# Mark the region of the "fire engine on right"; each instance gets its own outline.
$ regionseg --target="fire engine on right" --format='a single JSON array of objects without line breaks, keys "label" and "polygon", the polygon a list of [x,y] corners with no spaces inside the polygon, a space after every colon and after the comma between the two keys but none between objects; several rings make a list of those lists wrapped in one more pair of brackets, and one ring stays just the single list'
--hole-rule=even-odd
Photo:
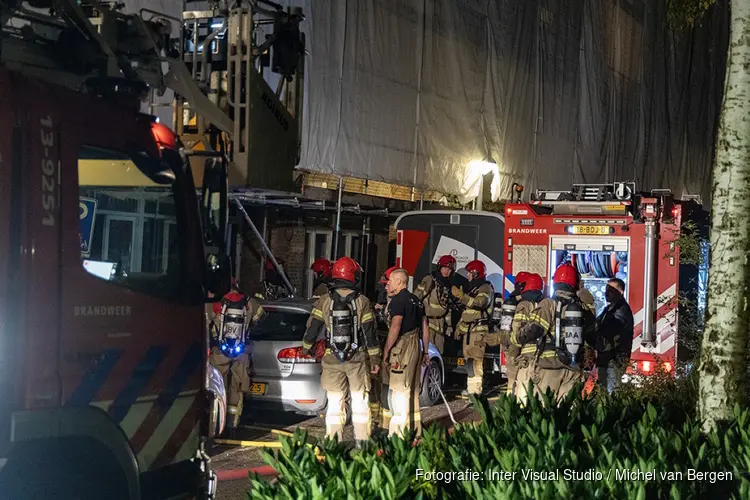
[{"label": "fire engine on right", "polygon": [[[680,272],[679,241],[683,202],[676,201],[669,190],[654,190],[647,194],[636,194],[634,183],[621,182],[607,185],[574,185],[571,191],[536,191],[529,202],[516,201],[505,205],[505,247],[504,264],[506,296],[513,287],[514,276],[520,272],[538,273],[545,281],[547,295],[552,291],[552,277],[556,268],[565,262],[570,262],[579,271],[582,286],[594,295],[597,315],[606,306],[604,291],[608,280],[617,277],[626,283],[625,297],[633,310],[635,327],[630,366],[625,377],[652,374],[659,368],[669,373],[673,372],[677,355],[677,325]],[[521,188],[516,190],[520,199]]]}]

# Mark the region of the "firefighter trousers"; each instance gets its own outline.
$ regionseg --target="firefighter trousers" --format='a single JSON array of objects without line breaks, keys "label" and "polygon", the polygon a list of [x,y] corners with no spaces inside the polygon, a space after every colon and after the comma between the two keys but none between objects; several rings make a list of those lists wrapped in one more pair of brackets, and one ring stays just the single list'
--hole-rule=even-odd
[{"label": "firefighter trousers", "polygon": [[571,367],[565,364],[551,351],[544,351],[539,359],[530,358],[523,356],[519,358],[519,369],[516,382],[518,397],[524,405],[527,401],[529,380],[534,383],[534,395],[538,396],[545,393],[548,389],[552,391],[558,404],[578,382],[582,382],[584,378],[582,371]]},{"label": "firefighter trousers", "polygon": [[428,318],[429,336],[430,342],[437,348],[442,356],[444,352],[445,340],[445,319],[441,317],[439,318]]},{"label": "firefighter trousers", "polygon": [[421,417],[419,404],[420,380],[422,357],[419,342],[418,329],[401,335],[389,353],[389,364],[390,368],[389,379],[389,401],[392,412],[389,429],[389,436],[398,435],[404,438],[408,430],[414,431],[417,437],[421,435]]},{"label": "firefighter trousers", "polygon": [[[371,387],[369,393],[369,404],[371,419],[371,423],[373,428],[381,427],[379,428],[387,429],[390,421],[391,415],[388,405],[388,368],[385,363],[381,363],[379,372],[376,376],[370,373],[371,383]],[[371,372],[372,368],[369,364],[369,357],[368,359],[368,371]]]},{"label": "firefighter trousers", "polygon": [[232,358],[225,356],[218,348],[214,347],[211,352],[210,358],[210,362],[222,375],[227,392],[227,410],[228,416],[227,423],[227,427],[234,430],[238,427],[243,405],[244,392],[248,390],[250,383],[249,368],[250,370],[250,363],[248,354],[244,353]]},{"label": "firefighter trousers", "polygon": [[507,383],[506,394],[515,394],[515,390],[514,387],[516,382],[519,369],[516,357],[517,358],[520,354],[520,350],[514,346],[505,346],[505,357],[506,367]]},{"label": "firefighter trousers", "polygon": [[467,393],[478,395],[482,393],[483,385],[483,366],[486,344],[487,326],[479,326],[477,327],[469,327],[468,333],[463,336],[462,343],[462,350],[465,361],[465,368],[467,375]]},{"label": "firefighter trousers", "polygon": [[345,407],[347,388],[350,396],[352,419],[355,440],[369,440],[371,431],[371,418],[368,403],[369,399],[370,383],[369,364],[366,353],[359,351],[349,361],[341,362],[331,354],[327,354],[323,357],[321,382],[322,388],[327,391],[326,430],[326,437],[337,437],[339,441],[343,441],[343,432],[346,422],[346,411]]}]

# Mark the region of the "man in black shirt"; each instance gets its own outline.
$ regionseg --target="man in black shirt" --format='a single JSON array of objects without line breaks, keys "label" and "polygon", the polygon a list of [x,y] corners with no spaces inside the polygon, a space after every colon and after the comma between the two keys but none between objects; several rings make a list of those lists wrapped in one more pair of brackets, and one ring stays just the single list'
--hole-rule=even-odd
[{"label": "man in black shirt", "polygon": [[622,377],[630,361],[634,332],[634,319],[631,309],[624,296],[625,288],[624,282],[617,277],[608,281],[605,291],[605,297],[608,304],[598,318],[594,346],[597,352],[597,378],[599,385],[610,393],[616,388],[620,386]]},{"label": "man in black shirt", "polygon": [[[389,368],[389,383],[392,416],[389,427],[389,435],[400,434],[403,438],[408,424],[418,437],[421,433],[421,419],[418,398],[422,362],[429,363],[427,350],[429,343],[429,334],[428,325],[421,302],[407,290],[408,275],[404,269],[398,269],[391,272],[388,285],[388,291],[391,298],[388,308],[388,315],[390,319],[390,326],[384,352]],[[420,347],[420,330],[422,335],[422,347]]]}]

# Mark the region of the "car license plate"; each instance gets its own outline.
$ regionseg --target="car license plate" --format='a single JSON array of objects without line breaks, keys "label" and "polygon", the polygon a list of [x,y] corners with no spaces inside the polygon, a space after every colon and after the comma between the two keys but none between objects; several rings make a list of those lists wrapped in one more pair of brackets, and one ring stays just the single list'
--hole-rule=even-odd
[{"label": "car license plate", "polygon": [[460,366],[464,366],[465,364],[465,359],[463,358],[457,358],[457,365]]},{"label": "car license plate", "polygon": [[579,225],[569,226],[569,234],[586,235],[610,235],[610,226],[601,226]]},{"label": "car license plate", "polygon": [[250,386],[249,392],[252,394],[264,395],[266,392],[267,384],[263,383],[252,383]]}]

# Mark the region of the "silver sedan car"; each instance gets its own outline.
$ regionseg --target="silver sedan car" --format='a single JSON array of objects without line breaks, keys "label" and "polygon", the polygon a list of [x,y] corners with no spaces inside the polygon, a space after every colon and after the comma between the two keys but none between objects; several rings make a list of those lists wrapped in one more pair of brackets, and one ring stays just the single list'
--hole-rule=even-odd
[{"label": "silver sedan car", "polygon": [[[250,332],[253,372],[248,404],[257,405],[265,404],[305,415],[318,415],[326,408],[326,394],[320,383],[322,368],[321,359],[303,354],[301,345],[306,326],[314,301],[307,299],[282,299],[274,302],[260,302],[267,314]],[[431,343],[428,350],[432,364],[422,368],[420,406],[432,406],[441,400],[440,392],[444,379],[444,367],[442,359],[436,347]]]}]

